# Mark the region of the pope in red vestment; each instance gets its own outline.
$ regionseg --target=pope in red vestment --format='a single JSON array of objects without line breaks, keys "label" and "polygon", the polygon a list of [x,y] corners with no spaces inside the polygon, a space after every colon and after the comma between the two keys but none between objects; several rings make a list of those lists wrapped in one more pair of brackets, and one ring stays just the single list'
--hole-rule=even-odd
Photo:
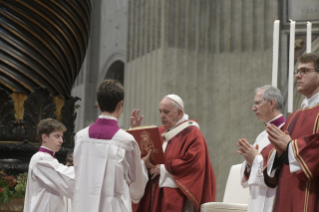
[{"label": "pope in red vestment", "polygon": [[[165,157],[165,168],[172,177],[177,187],[173,187],[159,186],[160,177],[158,174],[154,179],[154,172],[150,171],[150,179],[146,187],[144,196],[138,205],[133,204],[133,211],[140,212],[182,212],[187,201],[189,200],[196,210],[200,212],[200,205],[206,202],[211,202],[215,201],[216,193],[216,184],[214,172],[211,164],[209,158],[208,150],[206,142],[195,121],[184,119],[186,117],[174,119],[175,106],[171,103],[175,100],[175,96],[168,95],[160,102],[160,110],[163,126],[159,128],[161,134],[165,136],[165,132],[171,132],[181,127],[183,128],[176,135],[171,138],[163,138],[168,140],[164,153]],[[176,102],[183,106],[180,97]],[[173,123],[173,127],[168,123]]]}]

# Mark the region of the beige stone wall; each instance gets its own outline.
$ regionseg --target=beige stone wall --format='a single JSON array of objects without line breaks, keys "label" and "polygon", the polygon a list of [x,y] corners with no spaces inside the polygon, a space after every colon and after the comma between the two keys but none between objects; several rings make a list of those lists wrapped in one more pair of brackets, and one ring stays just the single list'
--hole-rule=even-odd
[{"label": "beige stone wall", "polygon": [[273,21],[279,18],[279,8],[277,0],[176,0],[130,0],[128,5],[128,38],[127,61],[125,73],[125,83],[126,97],[124,105],[124,120],[129,120],[129,115],[133,108],[140,108],[145,117],[144,124],[160,124],[158,104],[162,97],[169,93],[176,93],[184,99],[185,111],[193,119],[197,120],[206,139],[217,180],[217,201],[222,201],[226,181],[231,165],[241,163],[244,159],[236,154],[237,138],[246,137],[252,144],[256,137],[264,128],[263,124],[257,120],[251,109],[255,88],[271,82],[272,50],[272,39]]}]

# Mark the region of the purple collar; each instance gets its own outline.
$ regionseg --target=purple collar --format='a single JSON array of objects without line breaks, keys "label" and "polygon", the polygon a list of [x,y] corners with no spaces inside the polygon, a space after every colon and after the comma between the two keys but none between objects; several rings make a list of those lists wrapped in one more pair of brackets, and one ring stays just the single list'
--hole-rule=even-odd
[{"label": "purple collar", "polygon": [[272,124],[276,126],[277,127],[278,127],[284,123],[285,123],[286,120],[284,116],[282,114],[281,116],[274,120],[269,123]]},{"label": "purple collar", "polygon": [[121,129],[119,128],[117,120],[104,118],[98,118],[95,123],[92,124],[89,128],[89,136],[90,138],[99,139],[111,139],[116,133],[116,132]]},{"label": "purple collar", "polygon": [[45,148],[41,146],[38,151],[39,152],[44,152],[50,154],[54,159],[55,157],[55,152],[46,148]]}]

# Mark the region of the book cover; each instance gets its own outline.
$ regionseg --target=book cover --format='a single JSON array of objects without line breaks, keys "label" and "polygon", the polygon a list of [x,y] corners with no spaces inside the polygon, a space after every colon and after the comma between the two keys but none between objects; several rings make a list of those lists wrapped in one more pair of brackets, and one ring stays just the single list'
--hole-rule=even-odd
[{"label": "book cover", "polygon": [[139,127],[133,128],[127,131],[129,133],[133,136],[138,143],[141,151],[141,157],[142,157],[146,156],[149,150],[152,149],[152,153],[150,159],[151,163],[155,165],[159,164],[163,164],[165,163],[164,154],[162,148],[162,140],[158,127],[154,126],[143,126]]}]

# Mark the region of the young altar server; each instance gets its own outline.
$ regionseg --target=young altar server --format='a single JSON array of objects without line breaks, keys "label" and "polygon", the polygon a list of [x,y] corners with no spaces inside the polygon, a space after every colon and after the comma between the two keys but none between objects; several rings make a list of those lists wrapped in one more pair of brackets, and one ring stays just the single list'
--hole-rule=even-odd
[{"label": "young altar server", "polygon": [[60,149],[63,142],[63,134],[66,130],[66,127],[61,123],[54,119],[49,118],[43,120],[38,124],[37,131],[38,137],[42,145],[39,149],[39,151],[32,156],[29,166],[27,186],[24,207],[24,212],[63,212],[67,211],[63,200],[65,196],[72,199],[75,184],[74,167],[68,167],[60,163],[55,158],[55,153]]},{"label": "young altar server", "polygon": [[118,119],[122,111],[124,95],[124,88],[119,82],[112,80],[105,80],[98,86],[97,95],[98,106],[101,111],[99,118],[90,126],[80,131],[76,134],[74,155],[74,165],[76,177],[76,182],[73,206],[74,211],[79,212],[100,212],[104,211],[113,212],[128,212],[132,211],[132,201],[137,204],[143,196],[148,177],[146,167],[150,168],[153,167],[149,161],[150,153],[142,160],[139,147],[133,136],[124,131],[119,128],[117,119]]}]

